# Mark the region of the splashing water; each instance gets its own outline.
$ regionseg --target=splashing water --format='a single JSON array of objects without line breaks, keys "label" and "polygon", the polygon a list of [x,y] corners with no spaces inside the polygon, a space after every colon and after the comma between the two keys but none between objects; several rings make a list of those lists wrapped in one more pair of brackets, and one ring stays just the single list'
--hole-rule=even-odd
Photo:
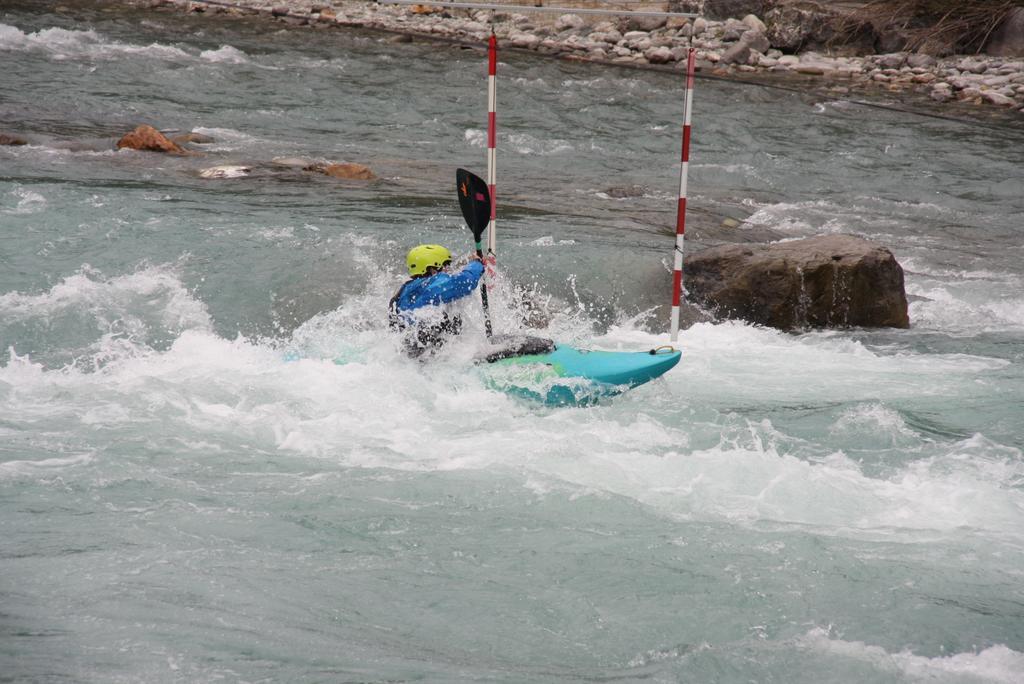
[{"label": "splashing water", "polygon": [[[831,105],[816,111],[792,95],[700,81],[691,180],[708,225],[743,214],[736,237],[767,228],[784,240],[822,232],[854,232],[889,245],[906,270],[911,330],[840,330],[791,335],[738,322],[699,323],[682,332],[683,361],[663,378],[590,408],[546,408],[497,391],[473,358],[482,349],[484,321],[475,296],[459,306],[467,331],[428,364],[405,358],[383,315],[408,247],[425,242],[471,247],[453,196],[453,168],[483,163],[484,66],[478,55],[343,31],[268,31],[265,23],[151,14],[15,2],[0,18],[2,129],[23,130],[31,145],[0,149],[0,470],[2,670],[11,680],[142,681],[566,681],[1016,681],[1024,664],[1021,575],[1024,510],[1021,347],[1024,325],[1018,192],[1004,183],[1019,170],[1019,135]],[[491,283],[491,317],[498,332],[526,331],[590,349],[645,350],[666,343],[667,252],[671,252],[680,83],[669,73],[604,74],[585,66],[510,56],[502,63],[498,279]],[[214,137],[198,158],[111,151],[115,138],[141,121]],[[364,161],[384,180],[360,186],[308,174],[278,159]],[[251,166],[243,178],[202,178],[202,168]],[[636,186],[643,192],[613,201],[608,189]]]}]

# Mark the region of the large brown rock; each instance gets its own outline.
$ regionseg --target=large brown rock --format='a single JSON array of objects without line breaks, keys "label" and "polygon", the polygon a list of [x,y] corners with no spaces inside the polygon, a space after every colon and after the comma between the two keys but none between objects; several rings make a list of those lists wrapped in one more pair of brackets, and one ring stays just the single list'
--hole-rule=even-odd
[{"label": "large brown rock", "polygon": [[116,145],[118,149],[125,148],[143,151],[151,151],[183,155],[190,153],[169,139],[153,127],[146,125],[141,125],[121,138]]},{"label": "large brown rock", "polygon": [[26,140],[18,136],[0,133],[0,145],[17,146],[22,146],[28,144]]},{"label": "large brown rock", "polygon": [[378,177],[370,168],[362,164],[348,162],[350,163],[315,164],[305,167],[304,170],[314,172],[322,173],[331,177],[349,180],[374,180]]},{"label": "large brown rock", "polygon": [[830,235],[766,245],[729,244],[708,249],[687,258],[684,268],[684,283],[691,299],[721,315],[785,330],[808,328],[877,327],[909,328],[908,308],[902,269],[888,249],[864,239],[846,235]]}]

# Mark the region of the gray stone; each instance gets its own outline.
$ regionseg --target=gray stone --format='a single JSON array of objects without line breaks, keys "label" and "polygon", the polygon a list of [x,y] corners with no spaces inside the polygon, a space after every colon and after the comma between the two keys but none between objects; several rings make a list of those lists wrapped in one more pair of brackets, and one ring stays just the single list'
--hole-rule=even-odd
[{"label": "gray stone", "polygon": [[650,32],[665,26],[667,22],[667,17],[630,17],[622,22],[622,27],[627,31],[637,30]]},{"label": "gray stone", "polygon": [[751,53],[751,47],[740,41],[727,48],[721,55],[720,61],[724,64],[742,64],[747,63]]},{"label": "gray stone", "polygon": [[907,65],[916,68],[929,68],[934,66],[937,62],[936,58],[930,55],[916,53],[908,56],[907,59]]},{"label": "gray stone", "polygon": [[673,61],[673,53],[668,47],[663,46],[659,47],[653,47],[645,51],[644,55],[650,64],[664,64]]},{"label": "gray stone", "polygon": [[733,19],[728,19],[725,24],[721,38],[724,41],[734,41],[739,40],[742,35],[747,31],[749,27],[740,21]]},{"label": "gray stone", "polygon": [[794,69],[797,73],[808,75],[823,75],[826,73],[826,69],[822,66],[817,64],[809,64],[800,63],[795,66]]},{"label": "gray stone", "polygon": [[1003,76],[999,76],[989,77],[982,80],[982,83],[987,86],[995,88],[996,87],[1002,86],[1010,82],[1010,77],[1005,75]]},{"label": "gray stone", "polygon": [[749,14],[744,16],[741,21],[751,30],[766,34],[767,28],[763,21],[755,15]]},{"label": "gray stone", "polygon": [[721,316],[740,318],[751,322],[785,330],[812,328],[871,327],[909,327],[908,309],[902,269],[888,249],[859,237],[844,235],[829,235],[768,245],[729,244],[711,248],[688,257],[684,269],[684,279],[690,298]]},{"label": "gray stone", "polygon": [[976,74],[981,74],[988,70],[988,65],[982,61],[968,58],[961,61],[957,64],[957,68],[962,72],[968,72]]},{"label": "gray stone", "polygon": [[555,23],[555,29],[558,31],[563,31],[569,29],[578,29],[584,25],[584,20],[579,15],[571,14],[566,14],[559,16]]},{"label": "gray stone", "polygon": [[982,99],[992,104],[1006,106],[1016,104],[1013,98],[994,91],[989,90],[987,91],[982,91],[980,95]]},{"label": "gray stone", "polygon": [[764,33],[756,31],[749,31],[741,37],[741,42],[749,46],[751,50],[761,53],[766,53],[770,48],[770,44]]},{"label": "gray stone", "polygon": [[616,29],[612,29],[608,31],[601,33],[605,41],[611,44],[616,44],[623,39],[623,35]]},{"label": "gray stone", "polygon": [[681,32],[686,31],[685,35],[690,35],[690,21],[688,18],[678,17],[671,17],[666,21],[665,28],[671,31]]},{"label": "gray stone", "polygon": [[883,68],[890,69],[897,69],[905,65],[909,56],[906,53],[900,52],[888,54],[878,55],[875,59],[876,63]]}]

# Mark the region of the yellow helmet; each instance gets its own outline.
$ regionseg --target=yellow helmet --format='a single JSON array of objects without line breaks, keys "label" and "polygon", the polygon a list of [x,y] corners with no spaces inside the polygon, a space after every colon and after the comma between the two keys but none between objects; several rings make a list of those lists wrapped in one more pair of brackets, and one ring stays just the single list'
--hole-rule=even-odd
[{"label": "yellow helmet", "polygon": [[417,246],[410,250],[407,256],[407,264],[410,276],[417,276],[424,275],[429,267],[442,268],[446,263],[451,261],[451,253],[443,246],[431,244]]}]

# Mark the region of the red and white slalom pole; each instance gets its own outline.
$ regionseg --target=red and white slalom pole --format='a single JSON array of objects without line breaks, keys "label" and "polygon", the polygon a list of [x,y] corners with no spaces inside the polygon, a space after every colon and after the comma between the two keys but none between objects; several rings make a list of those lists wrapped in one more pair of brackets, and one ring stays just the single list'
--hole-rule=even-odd
[{"label": "red and white slalom pole", "polygon": [[695,60],[696,50],[691,47],[688,54],[684,109],[683,137],[682,144],[680,179],[677,211],[676,238],[674,257],[673,290],[671,316],[671,342],[678,341],[680,307],[682,294],[682,274],[687,194],[687,184],[691,131],[692,99],[695,76]]},{"label": "red and white slalom pole", "polygon": [[488,253],[493,257],[496,253],[496,138],[496,78],[497,56],[497,41],[495,35],[492,31],[489,42],[488,95],[488,142],[487,165],[487,182],[491,197],[491,211],[487,234]]}]

